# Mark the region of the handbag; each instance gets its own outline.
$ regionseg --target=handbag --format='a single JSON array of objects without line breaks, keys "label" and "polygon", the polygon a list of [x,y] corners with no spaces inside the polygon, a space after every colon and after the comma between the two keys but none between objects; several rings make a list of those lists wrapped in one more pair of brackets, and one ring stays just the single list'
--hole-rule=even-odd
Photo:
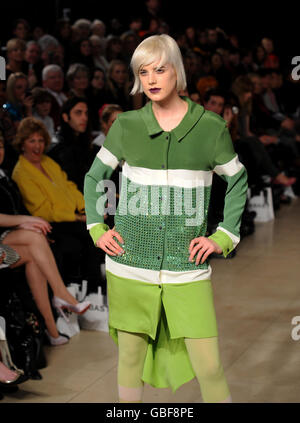
[{"label": "handbag", "polygon": [[[102,294],[101,287],[98,287],[98,292],[87,295],[84,299],[90,302],[91,304],[90,308],[82,315],[79,316],[79,320],[80,328],[87,330],[109,332],[108,319],[108,308],[104,301],[104,297]],[[86,286],[87,282],[84,280],[82,295],[86,290]]]},{"label": "handbag", "polygon": [[274,209],[273,204],[272,191],[270,187],[263,187],[257,195],[251,196],[251,188],[248,189],[248,211],[255,211],[256,215],[253,222],[266,222],[274,220]]},{"label": "handbag", "polygon": [[38,368],[46,367],[46,359],[43,352],[44,323],[40,320],[34,312],[25,310],[21,301],[14,291],[10,296],[6,307],[5,308],[5,314],[7,341],[11,356],[13,361],[18,368],[22,369],[28,378],[36,380],[42,379],[42,377],[38,370]]}]

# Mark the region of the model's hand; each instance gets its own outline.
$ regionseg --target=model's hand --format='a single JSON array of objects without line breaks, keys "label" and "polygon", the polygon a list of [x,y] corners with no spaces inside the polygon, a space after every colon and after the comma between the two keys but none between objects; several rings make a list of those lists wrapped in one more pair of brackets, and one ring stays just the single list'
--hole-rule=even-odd
[{"label": "model's hand", "polygon": [[123,255],[124,251],[112,237],[116,237],[121,244],[125,244],[123,239],[119,233],[113,229],[109,230],[104,234],[100,237],[96,243],[96,246],[100,248],[105,252],[110,255],[114,256],[119,255]]},{"label": "model's hand", "polygon": [[204,237],[200,237],[193,239],[190,244],[189,251],[190,252],[189,261],[193,262],[193,259],[197,252],[198,252],[195,264],[198,265],[201,258],[201,264],[203,264],[209,255],[214,252],[215,252],[219,254],[223,253],[221,248],[216,242],[211,239]]}]

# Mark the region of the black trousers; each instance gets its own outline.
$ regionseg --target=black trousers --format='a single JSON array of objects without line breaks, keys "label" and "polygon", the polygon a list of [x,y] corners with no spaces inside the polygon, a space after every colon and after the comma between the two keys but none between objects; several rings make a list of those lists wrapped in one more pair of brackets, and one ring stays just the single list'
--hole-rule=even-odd
[{"label": "black trousers", "polygon": [[81,222],[51,222],[52,227],[52,231],[49,237],[55,241],[52,245],[52,248],[60,271],[64,280],[65,284],[73,282],[79,282],[83,279],[88,280],[88,292],[97,292],[99,286],[101,286],[103,294],[106,294],[106,281],[102,278],[100,268],[101,263],[104,263],[105,258],[105,254],[101,249],[96,248],[90,236],[85,223]]}]

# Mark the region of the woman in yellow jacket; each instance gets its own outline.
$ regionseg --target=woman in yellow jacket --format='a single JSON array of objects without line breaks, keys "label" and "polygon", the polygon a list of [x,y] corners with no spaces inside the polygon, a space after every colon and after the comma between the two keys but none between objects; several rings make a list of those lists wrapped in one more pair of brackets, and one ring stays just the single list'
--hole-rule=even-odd
[{"label": "woman in yellow jacket", "polygon": [[[66,282],[74,282],[78,277],[88,280],[88,292],[96,292],[101,281],[100,269],[101,253],[95,249],[93,243],[86,230],[85,222],[86,222],[84,199],[82,194],[77,188],[76,184],[69,180],[66,174],[56,162],[43,153],[51,141],[49,135],[43,124],[34,118],[28,117],[20,123],[14,144],[17,149],[21,154],[12,174],[12,178],[17,184],[22,195],[24,204],[31,215],[41,217],[51,223],[52,229],[51,236],[61,248],[58,259],[58,264]],[[80,257],[79,262],[72,257],[73,269],[64,269],[62,255],[76,254]],[[75,267],[74,263],[79,264],[79,269]]]}]

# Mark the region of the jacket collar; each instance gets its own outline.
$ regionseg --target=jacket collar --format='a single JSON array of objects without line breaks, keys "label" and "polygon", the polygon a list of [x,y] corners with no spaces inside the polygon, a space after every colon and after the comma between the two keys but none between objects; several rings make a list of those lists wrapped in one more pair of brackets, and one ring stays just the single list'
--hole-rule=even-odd
[{"label": "jacket collar", "polygon": [[[204,107],[199,105],[191,100],[187,97],[182,97],[188,104],[188,110],[179,125],[170,132],[174,134],[179,143],[196,124],[202,116],[205,111]],[[146,126],[148,134],[151,139],[164,132],[160,126],[153,112],[152,107],[152,101],[149,101],[141,110],[141,115],[144,122]]]}]

